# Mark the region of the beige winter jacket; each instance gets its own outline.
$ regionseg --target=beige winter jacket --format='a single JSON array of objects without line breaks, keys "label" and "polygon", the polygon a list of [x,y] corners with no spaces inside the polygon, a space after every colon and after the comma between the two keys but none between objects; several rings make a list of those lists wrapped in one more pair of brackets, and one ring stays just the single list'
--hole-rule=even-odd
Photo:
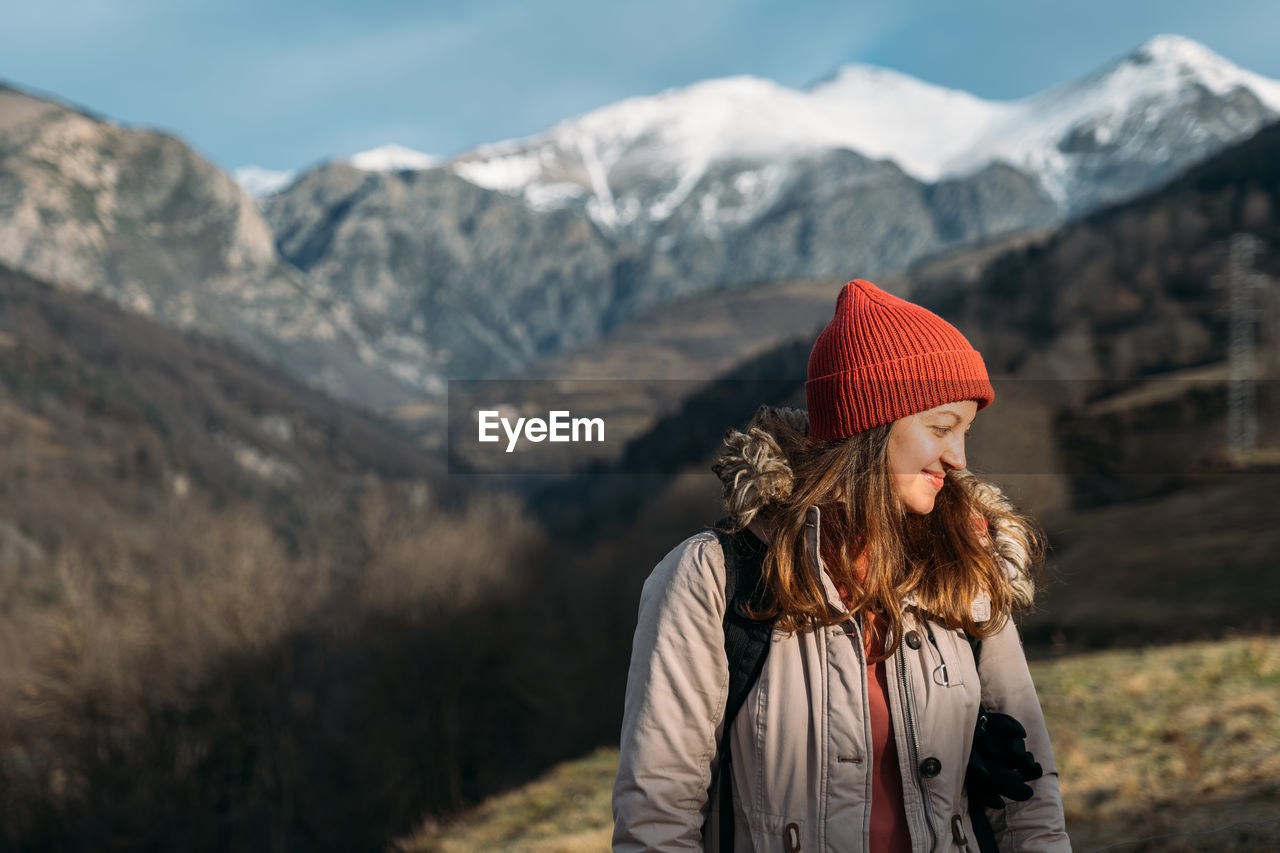
[{"label": "beige winter jacket", "polygon": [[[712,786],[728,686],[722,622],[726,605],[724,556],[714,532],[706,531],[686,539],[661,561],[644,584],[627,685],[619,766],[613,793],[614,851],[718,850],[718,797]],[[872,779],[866,665],[855,619],[841,625],[798,633],[775,632],[762,674],[730,730],[737,851],[867,851]],[[1014,623],[982,643],[980,676],[964,635],[933,621],[910,620],[887,668],[891,712],[913,851],[976,851],[963,784],[979,702],[1016,717],[1028,731],[1027,746],[1045,770],[1032,799],[991,813],[1001,851],[1069,851],[1053,753]],[[806,532],[811,565],[821,566],[817,553],[821,515],[812,507]],[[844,609],[825,570],[821,576],[832,606]]]}]

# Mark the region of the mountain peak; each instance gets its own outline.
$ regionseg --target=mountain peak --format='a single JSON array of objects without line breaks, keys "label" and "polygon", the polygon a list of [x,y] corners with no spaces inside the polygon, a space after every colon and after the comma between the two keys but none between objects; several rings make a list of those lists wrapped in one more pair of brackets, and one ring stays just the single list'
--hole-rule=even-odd
[{"label": "mountain peak", "polygon": [[1128,59],[1135,64],[1163,63],[1168,64],[1183,64],[1195,66],[1229,64],[1229,62],[1205,46],[1189,38],[1175,34],[1167,33],[1154,36],[1135,49]]},{"label": "mountain peak", "polygon": [[439,164],[440,158],[396,144],[387,144],[380,147],[355,154],[348,160],[353,167],[366,171],[388,172],[392,171],[429,169]]},{"label": "mountain peak", "polygon": [[[818,96],[836,94],[857,93],[873,87],[894,87],[902,89],[923,90],[931,90],[939,92],[959,92],[959,91],[931,83],[894,69],[862,63],[846,63],[804,89],[810,93]],[[962,93],[970,97],[974,96]]]},{"label": "mountain peak", "polygon": [[1242,68],[1197,41],[1177,34],[1159,34],[1149,39],[1128,55],[1117,60],[1082,82],[1089,84],[1098,79],[1109,79],[1109,86],[1167,91],[1190,84],[1200,84],[1221,97],[1238,88],[1249,89],[1272,110],[1280,111],[1280,83]]},{"label": "mountain peak", "polygon": [[290,170],[272,170],[254,165],[247,165],[235,169],[232,174],[233,178],[251,198],[260,199],[273,194],[283,189],[291,183],[297,173]]}]

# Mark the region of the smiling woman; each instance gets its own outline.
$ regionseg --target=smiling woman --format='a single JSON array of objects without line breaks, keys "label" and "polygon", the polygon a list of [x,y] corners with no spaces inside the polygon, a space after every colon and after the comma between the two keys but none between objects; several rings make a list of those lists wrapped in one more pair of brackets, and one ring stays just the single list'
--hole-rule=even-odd
[{"label": "smiling woman", "polygon": [[859,280],[846,285],[809,358],[806,412],[762,407],[744,433],[731,430],[724,441],[731,450],[713,466],[723,483],[728,516],[714,528],[686,539],[662,560],[644,586],[630,665],[614,801],[614,850],[844,850],[886,853],[919,850],[1069,851],[1052,750],[1010,609],[1030,604],[1042,549],[1035,527],[993,487],[966,471],[965,433],[995,395],[981,358],[959,331],[932,313]]}]

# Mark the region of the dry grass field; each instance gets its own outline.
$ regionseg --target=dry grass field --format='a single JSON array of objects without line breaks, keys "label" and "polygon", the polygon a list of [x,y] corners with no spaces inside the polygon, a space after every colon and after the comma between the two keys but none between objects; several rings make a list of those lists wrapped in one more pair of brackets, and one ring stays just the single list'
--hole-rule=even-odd
[{"label": "dry grass field", "polygon": [[[1280,849],[1280,637],[1254,637],[1136,650],[1099,652],[1034,663],[1032,667],[1053,736],[1073,847],[1080,851],[1268,851]],[[609,792],[617,759],[616,751],[601,750],[582,759],[561,765],[531,784],[491,800],[448,824],[431,822],[393,847],[402,853],[460,853],[473,850],[573,853],[608,850],[610,834]]]}]

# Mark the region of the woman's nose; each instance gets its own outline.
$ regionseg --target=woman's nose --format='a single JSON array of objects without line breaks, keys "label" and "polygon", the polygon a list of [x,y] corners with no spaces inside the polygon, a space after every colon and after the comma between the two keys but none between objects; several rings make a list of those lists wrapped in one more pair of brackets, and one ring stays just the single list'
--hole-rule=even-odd
[{"label": "woman's nose", "polygon": [[941,457],[941,461],[950,468],[954,470],[961,470],[966,468],[966,461],[964,445],[964,438],[962,434],[957,440],[950,442]]}]

